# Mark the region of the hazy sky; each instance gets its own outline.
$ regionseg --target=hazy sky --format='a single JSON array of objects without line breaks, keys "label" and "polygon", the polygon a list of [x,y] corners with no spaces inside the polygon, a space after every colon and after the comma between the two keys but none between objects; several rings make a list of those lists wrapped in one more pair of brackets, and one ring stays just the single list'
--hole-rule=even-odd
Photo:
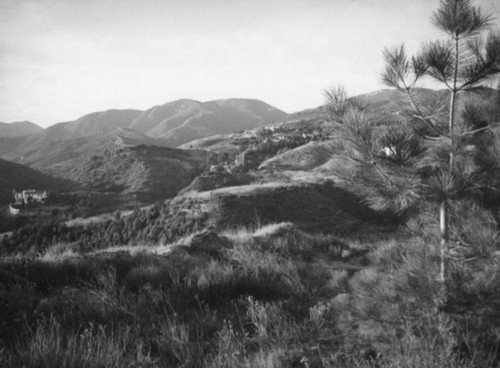
[{"label": "hazy sky", "polygon": [[[429,17],[438,4],[439,0],[0,0],[0,122],[30,120],[42,126],[75,119],[87,113],[114,108],[131,108],[144,109],[180,98],[190,98],[203,101],[232,97],[257,98],[288,112],[319,106],[323,101],[323,89],[342,82],[353,95],[382,88],[379,75],[383,67],[381,50],[385,47],[405,42],[410,50],[416,50],[422,41],[430,40],[440,34],[430,26]],[[479,4],[500,18],[500,0],[479,0]]]}]

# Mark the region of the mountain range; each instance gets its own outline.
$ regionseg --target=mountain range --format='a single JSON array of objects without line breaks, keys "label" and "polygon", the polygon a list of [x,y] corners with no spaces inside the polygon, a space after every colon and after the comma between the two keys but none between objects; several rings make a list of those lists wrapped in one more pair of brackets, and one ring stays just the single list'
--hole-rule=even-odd
[{"label": "mountain range", "polygon": [[[312,130],[324,123],[325,106],[288,114],[259,100],[245,99],[232,99],[201,102],[186,98],[150,108],[144,111],[130,109],[124,110],[110,110],[92,113],[73,121],[59,123],[44,129],[30,122],[6,124],[0,122],[0,158],[28,166],[49,175],[66,179],[106,191],[129,193],[139,193],[174,194],[206,168],[207,151],[219,153],[231,146],[239,153],[243,146],[234,143],[235,139],[245,141],[244,135],[233,134],[269,125],[284,124],[291,130],[297,130],[296,126],[301,126],[301,131]],[[400,113],[409,107],[407,99],[398,91],[386,89],[359,96],[367,105],[366,112],[381,122],[395,121]],[[316,152],[322,145],[313,144],[303,148],[303,152],[290,153],[265,163],[263,167],[293,167],[297,159],[307,167],[328,162],[328,153],[321,153],[321,158],[316,158]],[[448,99],[448,91],[422,90],[415,96],[428,105]],[[183,177],[177,181],[158,173],[162,170],[172,176],[179,175]],[[160,185],[162,181],[169,182],[164,186]],[[140,171],[141,179],[136,178]]]},{"label": "mountain range", "polygon": [[202,102],[186,99],[181,99],[143,111],[137,110],[118,110],[114,109],[88,114],[76,120],[54,124],[47,129],[43,129],[32,123],[27,122],[8,124],[0,123],[0,137],[12,137],[31,136],[24,140],[31,142],[49,140],[54,141],[91,136],[101,134],[117,128],[132,129],[147,136],[164,139],[170,147],[175,147],[192,140],[212,135],[248,129],[286,119],[288,114],[261,101],[249,99],[233,99]]},{"label": "mountain range", "polygon": [[[9,159],[20,162],[24,161],[31,151],[39,149],[50,143],[105,134],[121,129],[132,130],[145,136],[162,140],[164,145],[171,147],[177,147],[194,140],[220,134],[225,134],[254,128],[280,122],[299,120],[317,120],[323,118],[324,106],[289,114],[284,112],[261,101],[253,99],[231,99],[202,102],[189,99],[181,99],[150,108],[144,111],[130,109],[118,110],[114,109],[91,113],[72,121],[58,123],[44,129],[30,122],[24,122],[8,124],[0,123],[0,158],[8,155]],[[408,104],[404,96],[394,90],[386,89],[359,96],[365,100],[369,110],[378,114],[391,113],[402,109]],[[430,101],[439,100],[448,95],[446,91],[422,90],[424,98]]]},{"label": "mountain range", "polygon": [[44,170],[53,164],[51,157],[59,156],[59,161],[67,161],[68,156],[80,155],[85,152],[89,153],[98,146],[91,141],[111,136],[120,137],[125,132],[128,137],[133,136],[144,141],[151,140],[148,144],[172,147],[176,147],[193,140],[217,134],[221,134],[253,128],[274,122],[286,120],[288,114],[265,103],[257,100],[243,99],[218,100],[203,103],[198,101],[183,99],[156,106],[146,111],[132,110],[111,110],[88,114],[74,121],[55,124],[45,129],[40,129],[28,135],[25,128],[17,123],[9,125],[9,133],[3,134],[0,129],[0,158],[29,165]]}]

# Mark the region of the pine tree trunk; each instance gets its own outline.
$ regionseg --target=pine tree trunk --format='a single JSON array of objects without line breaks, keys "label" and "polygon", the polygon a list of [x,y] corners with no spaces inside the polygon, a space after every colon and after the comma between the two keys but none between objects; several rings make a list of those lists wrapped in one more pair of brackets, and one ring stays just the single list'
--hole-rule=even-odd
[{"label": "pine tree trunk", "polygon": [[456,99],[458,90],[457,88],[459,65],[459,41],[458,36],[455,36],[454,41],[455,41],[454,46],[455,55],[454,56],[454,70],[450,100],[449,121],[449,134],[451,141],[451,149],[449,159],[450,168],[449,166],[450,173],[453,173],[454,159],[455,140],[454,133],[455,117],[455,113]]},{"label": "pine tree trunk", "polygon": [[[447,299],[446,276],[446,260],[449,250],[448,208],[447,197],[441,201],[440,207],[440,274],[439,278],[440,286],[440,303],[444,303]],[[455,139],[454,135],[455,115],[455,110],[457,94],[458,90],[457,86],[459,65],[459,40],[458,35],[455,35],[454,40],[454,49],[455,53],[454,58],[454,71],[451,91],[449,113],[449,135],[451,142],[449,157],[449,167],[448,169],[450,176],[453,176],[454,170],[454,161]]]},{"label": "pine tree trunk", "polygon": [[442,200],[440,207],[440,274],[439,278],[440,288],[440,305],[446,301],[447,290],[446,283],[446,260],[448,253],[448,239],[449,235],[448,222],[448,206],[446,200]]},{"label": "pine tree trunk", "polygon": [[450,173],[453,173],[454,159],[455,140],[454,133],[455,108],[456,102],[456,97],[457,93],[455,90],[451,91],[450,103],[449,120],[449,132],[451,143],[451,149],[449,155],[449,169]]}]

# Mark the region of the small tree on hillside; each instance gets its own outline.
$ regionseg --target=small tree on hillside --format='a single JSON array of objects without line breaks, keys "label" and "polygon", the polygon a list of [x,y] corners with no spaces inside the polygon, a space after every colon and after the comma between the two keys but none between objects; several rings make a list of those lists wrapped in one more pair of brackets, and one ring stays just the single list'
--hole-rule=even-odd
[{"label": "small tree on hillside", "polygon": [[[352,162],[345,177],[351,189],[364,198],[371,207],[377,210],[390,210],[402,214],[414,207],[421,198],[429,198],[430,194],[440,202],[440,284],[445,298],[446,261],[449,248],[449,204],[451,200],[488,188],[494,190],[498,183],[493,181],[492,168],[499,167],[497,150],[490,150],[478,141],[481,133],[491,128],[492,121],[487,121],[489,108],[466,103],[466,99],[480,86],[498,76],[500,69],[500,35],[491,33],[485,37],[484,33],[492,26],[492,17],[471,4],[471,0],[441,0],[439,7],[432,16],[432,24],[444,33],[445,39],[425,44],[418,55],[411,57],[407,55],[404,45],[384,50],[386,65],[382,81],[407,95],[411,111],[408,119],[392,126],[376,127],[363,111],[364,107],[359,101],[350,99],[341,87],[326,93],[328,111],[332,120],[336,121],[344,145],[345,157]],[[449,91],[449,100],[444,104],[425,104],[418,83],[427,78],[439,82]]]}]

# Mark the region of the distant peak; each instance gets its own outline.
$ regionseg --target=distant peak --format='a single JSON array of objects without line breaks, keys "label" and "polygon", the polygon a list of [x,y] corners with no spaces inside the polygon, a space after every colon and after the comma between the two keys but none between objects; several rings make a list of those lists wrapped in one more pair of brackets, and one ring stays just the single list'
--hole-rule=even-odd
[{"label": "distant peak", "polygon": [[8,123],[3,123],[1,124],[18,125],[24,125],[35,126],[41,128],[40,126],[30,121],[25,120],[23,121],[14,122]]},{"label": "distant peak", "polygon": [[119,114],[126,114],[130,113],[134,114],[138,114],[142,112],[141,110],[131,109],[107,109],[109,110],[98,111],[94,112],[84,115],[77,119],[78,120],[95,117],[100,117],[108,115]]},{"label": "distant peak", "polygon": [[159,106],[171,105],[188,104],[196,104],[198,105],[203,103],[201,102],[193,99],[183,98],[182,99],[178,99],[173,101],[167,102],[164,104]]},{"label": "distant peak", "polygon": [[255,103],[267,105],[269,104],[257,99],[247,98],[229,98],[227,99],[221,99],[213,100],[205,102],[206,103],[215,103],[219,104],[232,103]]}]

